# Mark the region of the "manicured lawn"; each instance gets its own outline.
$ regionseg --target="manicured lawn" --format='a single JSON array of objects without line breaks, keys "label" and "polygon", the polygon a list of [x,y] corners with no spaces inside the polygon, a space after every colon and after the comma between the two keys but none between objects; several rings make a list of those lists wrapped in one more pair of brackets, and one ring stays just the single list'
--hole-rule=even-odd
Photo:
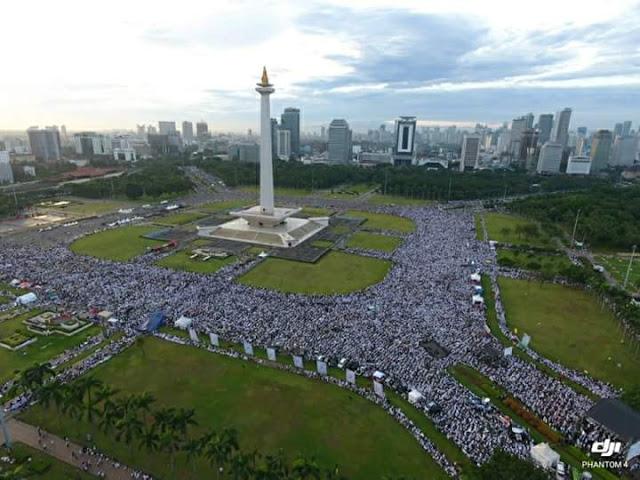
[{"label": "manicured lawn", "polygon": [[405,197],[397,195],[393,195],[373,194],[369,199],[369,203],[376,205],[387,205],[410,206],[424,206],[430,204],[431,202],[427,200],[414,198]]},{"label": "manicured lawn", "polygon": [[132,203],[114,200],[92,200],[94,201],[65,198],[61,198],[59,200],[72,202],[69,206],[61,208],[47,207],[45,208],[52,208],[56,210],[60,210],[66,213],[83,216],[100,215],[115,211],[121,208],[131,208],[134,204]]},{"label": "manicured lawn", "polygon": [[382,280],[391,266],[391,262],[374,258],[355,255],[334,251],[330,251],[314,264],[276,258],[268,258],[238,279],[241,283],[255,287],[272,289],[287,292],[310,294],[341,294],[361,290]]},{"label": "manicured lawn", "polygon": [[226,211],[233,210],[246,206],[250,203],[246,200],[239,199],[237,200],[229,200],[209,203],[200,205],[194,208],[200,211],[207,213],[217,213]]},{"label": "manicured lawn", "polygon": [[127,226],[108,230],[80,238],[71,244],[71,250],[77,254],[91,256],[118,261],[127,261],[146,252],[147,248],[163,243],[164,242],[142,238],[142,236],[159,228],[152,226]]},{"label": "manicured lawn", "polygon": [[170,226],[187,224],[206,217],[206,214],[200,212],[191,211],[187,212],[183,212],[162,217],[157,219],[155,223],[163,225],[170,225]]},{"label": "manicured lawn", "polygon": [[[17,459],[18,463],[25,465],[25,470],[22,471],[20,478],[24,478],[42,480],[88,480],[96,478],[86,473],[79,469],[21,443],[16,442],[12,445],[11,456]],[[9,453],[4,449],[0,449],[0,456],[4,456]]]},{"label": "manicured lawn", "polygon": [[336,187],[327,192],[324,196],[331,199],[357,199],[361,195],[365,193],[370,191],[376,187],[375,185],[367,184],[354,184],[350,185],[345,185],[340,187]]},{"label": "manicured lawn", "polygon": [[348,210],[345,215],[352,217],[365,218],[366,220],[363,225],[364,229],[397,231],[403,233],[409,233],[415,231],[415,226],[412,220],[406,218],[388,214],[377,213],[352,210]]},{"label": "manicured lawn", "polygon": [[562,253],[554,254],[548,254],[528,252],[522,252],[515,250],[500,248],[497,253],[498,263],[505,266],[519,268],[525,270],[529,270],[538,271],[546,274],[557,275],[563,270],[571,266],[571,262],[567,256]]},{"label": "manicured lawn", "polygon": [[[306,196],[311,194],[311,190],[307,188],[300,188],[278,187],[274,187],[274,194],[278,196]],[[257,196],[259,190],[257,186],[245,186],[241,187],[241,190],[252,193],[256,193]]]},{"label": "manicured lawn", "polygon": [[390,236],[373,234],[365,232],[355,232],[349,239],[347,243],[347,247],[377,250],[387,252],[392,252],[402,243],[402,239]]},{"label": "manicured lawn", "polygon": [[[551,247],[552,243],[548,235],[541,231],[536,223],[516,216],[498,213],[487,213],[483,215],[490,240],[494,240],[499,242],[520,245],[526,244],[538,247]],[[533,231],[535,229],[536,234],[530,234],[523,232],[518,232],[517,228],[528,228]]]},{"label": "manicured lawn", "polygon": [[316,240],[311,243],[311,246],[319,248],[329,248],[333,246],[333,242],[326,240]]},{"label": "manicured lawn", "polygon": [[[315,458],[318,464],[327,467],[339,464],[347,478],[367,480],[388,475],[419,479],[435,479],[446,478],[441,470],[408,433],[381,408],[346,390],[273,368],[213,354],[202,350],[173,344],[154,338],[146,338],[143,348],[132,347],[94,370],[94,375],[125,393],[150,392],[162,406],[194,408],[199,425],[198,429],[234,427],[238,430],[240,444],[244,450],[256,449],[264,453],[275,453],[281,448],[290,458],[300,453]],[[129,446],[114,441],[113,436],[96,433],[94,442],[103,450],[128,464],[139,466],[158,477],[169,478],[169,462],[165,454],[149,453],[139,449],[137,443]],[[87,424],[36,406],[24,414],[26,421],[80,441],[86,440]],[[184,456],[178,456],[176,479],[215,478],[204,462],[197,463],[195,474],[186,463]]]},{"label": "manicured lawn", "polygon": [[307,216],[312,217],[323,217],[332,215],[334,211],[330,209],[318,207],[304,207],[300,213]]},{"label": "manicured lawn", "polygon": [[168,268],[196,273],[210,274],[215,272],[224,266],[233,263],[237,259],[234,255],[223,259],[211,258],[205,262],[201,258],[191,259],[191,249],[186,249],[174,253],[159,260],[155,265]]},{"label": "manicured lawn", "polygon": [[[624,283],[624,281],[630,260],[630,255],[598,255],[596,258],[596,262],[602,265],[616,280],[621,287]],[[627,289],[633,292],[640,290],[640,253],[637,253],[633,260],[628,280]]]},{"label": "manicured lawn", "polygon": [[17,351],[12,351],[0,347],[0,383],[5,382],[23,369],[31,366],[35,363],[43,363],[62,353],[66,350],[81,343],[87,338],[99,332],[99,327],[95,326],[90,327],[70,337],[55,334],[48,336],[42,336],[28,332],[22,321],[38,314],[39,310],[34,310],[0,322],[0,338],[18,331],[30,337],[37,337],[36,342]]},{"label": "manicured lawn", "polygon": [[579,371],[586,371],[591,375],[618,386],[628,386],[637,381],[637,373],[640,369],[640,356],[635,353],[634,346],[624,342],[618,323],[609,310],[600,306],[596,298],[587,292],[577,289],[554,284],[501,278],[499,282],[510,329],[518,328],[518,337],[527,332],[532,338],[529,346],[546,357]]}]

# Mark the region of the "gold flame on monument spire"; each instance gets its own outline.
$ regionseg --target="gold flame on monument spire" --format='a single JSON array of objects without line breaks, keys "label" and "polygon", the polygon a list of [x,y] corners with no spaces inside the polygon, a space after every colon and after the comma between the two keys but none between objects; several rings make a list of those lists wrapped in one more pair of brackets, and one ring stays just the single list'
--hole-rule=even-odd
[{"label": "gold flame on monument spire", "polygon": [[261,85],[267,87],[265,86],[269,86],[269,82],[266,66],[263,66],[263,70],[261,80]]}]

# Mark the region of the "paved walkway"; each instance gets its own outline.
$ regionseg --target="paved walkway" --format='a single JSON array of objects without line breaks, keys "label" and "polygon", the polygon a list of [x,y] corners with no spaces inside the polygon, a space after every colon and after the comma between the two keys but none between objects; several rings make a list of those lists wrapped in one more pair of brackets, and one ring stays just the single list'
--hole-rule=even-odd
[{"label": "paved walkway", "polygon": [[[82,447],[49,433],[39,430],[33,426],[15,419],[11,419],[7,422],[13,442],[20,442],[54,457],[59,460],[74,466],[91,474],[112,480],[131,480],[133,470],[124,465],[107,460],[100,462],[98,457],[81,453]],[[85,461],[87,466],[86,471],[83,467]]]}]

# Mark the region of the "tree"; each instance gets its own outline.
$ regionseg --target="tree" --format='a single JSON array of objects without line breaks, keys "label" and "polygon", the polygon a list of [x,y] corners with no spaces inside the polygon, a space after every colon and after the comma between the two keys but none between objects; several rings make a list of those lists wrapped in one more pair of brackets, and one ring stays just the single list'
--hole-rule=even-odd
[{"label": "tree", "polygon": [[92,376],[86,376],[78,378],[73,387],[78,389],[78,396],[83,399],[83,409],[87,419],[90,424],[93,424],[93,419],[94,415],[99,415],[99,411],[97,405],[99,397],[93,394],[104,387],[104,385],[102,381]]},{"label": "tree", "polygon": [[204,453],[211,465],[217,467],[218,478],[220,478],[220,469],[225,467],[234,453],[239,449],[236,430],[230,429],[226,429],[219,433],[213,433],[208,439],[204,447]]},{"label": "tree", "polygon": [[156,452],[159,448],[160,442],[160,437],[157,430],[157,426],[155,424],[151,424],[143,429],[141,433],[140,438],[139,447],[146,449],[150,453]]},{"label": "tree", "polygon": [[292,469],[293,477],[297,480],[319,480],[321,471],[316,462],[315,459],[308,459],[304,457],[300,457],[295,459],[292,465]]},{"label": "tree", "polygon": [[135,200],[143,196],[144,192],[143,187],[139,185],[136,183],[127,183],[125,189],[125,194],[127,198]]},{"label": "tree", "polygon": [[185,442],[183,446],[183,450],[187,455],[187,462],[191,462],[192,469],[195,473],[195,460],[203,454],[204,448],[203,442],[199,439],[191,439]]},{"label": "tree", "polygon": [[241,453],[239,452],[232,456],[229,467],[229,474],[233,480],[249,480],[252,478],[256,468],[256,460],[258,456],[256,452],[254,451],[247,453]]},{"label": "tree", "polygon": [[516,479],[539,480],[550,480],[551,477],[543,470],[536,467],[531,463],[514,456],[510,455],[502,450],[497,450],[493,455],[489,461],[477,469],[477,480],[511,480]]},{"label": "tree", "polygon": [[41,404],[46,408],[48,408],[52,402],[56,409],[60,409],[61,406],[64,399],[64,385],[59,382],[49,382],[38,389],[36,395]]}]

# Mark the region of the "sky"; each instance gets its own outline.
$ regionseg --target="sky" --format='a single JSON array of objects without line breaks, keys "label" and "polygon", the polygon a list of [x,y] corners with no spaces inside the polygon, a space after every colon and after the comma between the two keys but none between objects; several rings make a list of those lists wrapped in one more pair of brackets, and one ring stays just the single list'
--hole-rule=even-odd
[{"label": "sky", "polygon": [[242,131],[259,128],[258,96],[254,89],[264,64],[277,91],[272,96],[272,116],[277,117],[286,106],[300,107],[303,130],[316,130],[334,118],[345,118],[355,130],[371,129],[400,115],[415,115],[423,125],[496,125],[529,112],[550,113],[569,106],[574,110],[571,127],[612,128],[615,121],[630,120],[640,125],[640,0],[538,0],[529,3],[510,0],[293,0],[179,0],[110,0],[2,1],[0,93],[0,129],[24,129],[33,125],[66,125],[69,130],[127,128],[164,120],[206,120],[215,131]]}]

